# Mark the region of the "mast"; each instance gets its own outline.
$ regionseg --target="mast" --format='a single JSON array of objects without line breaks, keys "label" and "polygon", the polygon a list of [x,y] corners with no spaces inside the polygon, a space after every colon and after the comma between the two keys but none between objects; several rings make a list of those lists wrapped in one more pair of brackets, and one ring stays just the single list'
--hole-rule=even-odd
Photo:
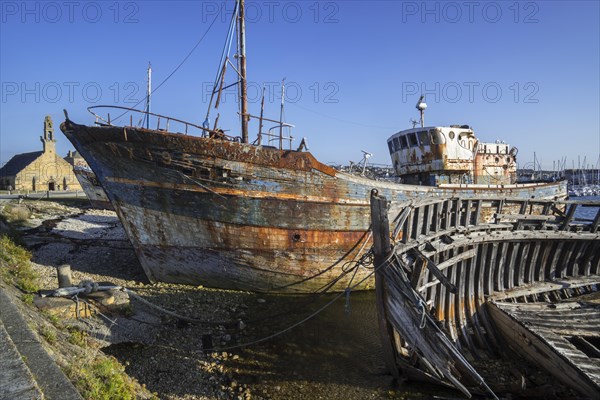
[{"label": "mast", "polygon": [[147,111],[146,118],[146,129],[149,129],[150,108],[151,98],[151,76],[152,72],[151,65],[150,61],[148,65],[147,76],[147,96],[146,113]]},{"label": "mast", "polygon": [[239,0],[239,52],[238,56],[240,76],[240,103],[242,143],[248,143],[248,123],[249,117],[248,113],[247,92],[246,67],[245,36],[245,13],[244,4],[245,0]]},{"label": "mast", "polygon": [[285,78],[283,78],[282,81],[281,101],[280,110],[279,131],[279,149],[282,150],[283,146],[283,116],[284,110],[285,88]]},{"label": "mast", "polygon": [[416,108],[419,110],[420,114],[420,123],[421,127],[424,127],[424,112],[427,107],[427,106],[424,100],[425,99],[425,95],[421,95],[416,105]]}]

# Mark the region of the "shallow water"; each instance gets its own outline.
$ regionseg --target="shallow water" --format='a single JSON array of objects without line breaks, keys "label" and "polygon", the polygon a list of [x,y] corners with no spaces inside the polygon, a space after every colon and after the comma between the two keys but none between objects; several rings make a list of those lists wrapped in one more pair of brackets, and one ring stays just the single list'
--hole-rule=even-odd
[{"label": "shallow water", "polygon": [[[589,220],[593,219],[598,211],[598,207],[586,207],[578,206],[578,207],[575,213],[575,218],[587,219]],[[583,200],[587,201],[591,200],[600,201],[600,196],[583,196],[579,197],[575,197],[571,200]]]}]

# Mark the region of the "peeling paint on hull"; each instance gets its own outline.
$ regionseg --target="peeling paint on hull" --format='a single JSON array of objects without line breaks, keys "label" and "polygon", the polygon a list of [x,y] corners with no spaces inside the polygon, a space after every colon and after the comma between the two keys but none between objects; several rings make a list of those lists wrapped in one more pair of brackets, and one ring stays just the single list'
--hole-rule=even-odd
[{"label": "peeling paint on hull", "polygon": [[113,208],[104,190],[97,180],[97,179],[93,172],[85,169],[75,168],[74,173],[89,201],[93,208],[112,210]]},{"label": "peeling paint on hull", "polygon": [[146,273],[151,280],[258,291],[285,291],[312,292],[323,288],[338,278],[331,290],[344,290],[351,280],[354,284],[364,280],[356,289],[372,289],[371,268],[361,267],[345,275],[353,260],[370,248],[368,233],[370,223],[369,193],[373,187],[396,202],[425,196],[474,195],[549,198],[566,196],[566,186],[562,183],[527,186],[453,188],[442,189],[433,187],[403,185],[371,180],[342,173],[320,163],[309,153],[280,150],[220,140],[128,127],[87,127],[67,121],[60,128],[97,175],[124,226]]}]

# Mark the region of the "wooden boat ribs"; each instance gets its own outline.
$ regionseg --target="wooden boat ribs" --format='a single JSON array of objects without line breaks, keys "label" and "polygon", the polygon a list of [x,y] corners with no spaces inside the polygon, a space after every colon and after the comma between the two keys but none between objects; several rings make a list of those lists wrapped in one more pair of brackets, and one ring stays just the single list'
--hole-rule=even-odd
[{"label": "wooden boat ribs", "polygon": [[[539,333],[538,353],[557,353],[552,343],[569,350],[541,366],[586,396],[594,397],[600,393],[600,319],[600,303],[580,300],[582,295],[595,296],[600,290],[600,201],[564,201],[500,198],[455,198],[414,200],[400,204],[388,203],[384,197],[373,194],[371,198],[376,260],[389,261],[376,263],[378,279],[384,283],[378,286],[384,345],[395,354],[388,358],[388,367],[409,378],[425,379],[451,385],[469,394],[465,387],[480,391],[481,383],[471,363],[507,356],[506,345],[535,362],[540,361],[519,347],[531,344],[533,339],[512,341],[507,335]],[[577,209],[586,207],[596,211],[593,218],[577,218]],[[446,340],[451,342],[460,356],[453,357],[447,349]],[[579,311],[560,318],[557,308]],[[574,327],[568,336],[563,334],[566,321]],[[389,219],[393,222],[391,235],[383,229]],[[526,313],[536,307],[546,313]],[[565,301],[570,301],[571,307],[559,307]],[[577,333],[578,324],[587,328]]]}]

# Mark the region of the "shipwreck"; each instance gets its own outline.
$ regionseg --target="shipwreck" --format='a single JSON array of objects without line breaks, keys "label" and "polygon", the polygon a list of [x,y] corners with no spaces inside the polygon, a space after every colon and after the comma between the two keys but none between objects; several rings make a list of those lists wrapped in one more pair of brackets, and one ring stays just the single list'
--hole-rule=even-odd
[{"label": "shipwreck", "polygon": [[[256,291],[299,292],[340,291],[357,282],[362,282],[354,289],[370,289],[374,287],[370,250],[371,246],[369,211],[370,191],[374,188],[394,202],[404,202],[411,199],[488,196],[508,196],[523,199],[560,199],[566,197],[566,182],[519,184],[463,184],[444,186],[409,185],[373,180],[339,171],[320,162],[306,150],[305,141],[293,149],[291,130],[293,126],[282,120],[264,118],[262,107],[259,116],[251,115],[247,108],[244,1],[237,0],[205,122],[200,125],[142,110],[119,107],[96,106],[88,108],[96,118],[95,126],[76,124],[67,117],[60,128],[90,166],[122,223],[149,280]],[[240,137],[228,134],[218,126],[218,115],[211,123],[210,110],[218,105],[225,82],[225,72],[228,67],[236,70],[240,97]],[[235,37],[239,46],[234,67],[229,56],[229,47]],[[259,131],[253,143],[249,138],[249,120],[257,122]],[[130,122],[117,125],[116,121],[128,118]]]},{"label": "shipwreck", "polygon": [[[506,392],[526,394],[529,384],[525,376],[513,376],[514,383],[508,386],[481,372],[479,367],[498,359],[512,360],[522,357],[543,369],[585,398],[599,398],[600,387],[600,201],[553,201],[533,199],[487,198],[456,198],[424,199],[394,205],[374,190],[371,201],[373,224],[378,307],[382,340],[388,368],[398,378],[421,380],[450,386],[460,390],[467,396],[478,394],[493,397]],[[577,217],[577,208],[592,207],[596,214],[591,218]]]}]

